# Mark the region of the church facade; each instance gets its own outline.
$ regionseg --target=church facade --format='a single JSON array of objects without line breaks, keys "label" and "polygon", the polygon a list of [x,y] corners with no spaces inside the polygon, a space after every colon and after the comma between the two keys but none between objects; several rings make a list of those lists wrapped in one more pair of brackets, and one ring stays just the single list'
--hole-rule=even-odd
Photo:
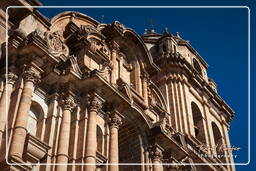
[{"label": "church facade", "polygon": [[15,1],[2,0],[0,4],[1,66],[0,101],[0,170],[25,171],[35,170],[40,171],[168,171],[182,170],[201,171],[234,171],[232,152],[224,149],[231,146],[228,133],[229,124],[235,114],[225,101],[218,95],[216,83],[207,76],[207,64],[194,48],[178,34],[174,35],[165,30],[160,35],[153,30],[147,31],[141,36],[131,29],[116,21],[110,24],[101,23],[86,15],[78,12],[68,11],[61,13],[50,19],[44,16],[34,8],[8,8],[8,40],[6,40],[6,8],[11,5],[24,6],[36,6],[42,4],[35,0],[19,0]]}]

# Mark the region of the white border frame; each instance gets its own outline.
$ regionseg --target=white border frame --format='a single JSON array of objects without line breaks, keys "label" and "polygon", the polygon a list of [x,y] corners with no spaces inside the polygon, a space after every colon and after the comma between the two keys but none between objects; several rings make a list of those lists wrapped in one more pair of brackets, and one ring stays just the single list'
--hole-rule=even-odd
[{"label": "white border frame", "polygon": [[[251,79],[251,67],[250,69],[251,61],[251,52],[250,45],[251,47],[250,40],[251,35],[250,30],[250,14],[251,16],[250,8],[247,6],[8,6],[5,12],[6,12],[6,67],[6,75],[8,71],[8,16],[8,10],[11,8],[75,8],[80,8],[78,9],[85,8],[138,8],[191,8],[242,8],[246,8],[248,11],[248,162],[246,163],[192,163],[194,164],[186,163],[180,163],[176,164],[168,163],[169,164],[163,163],[159,164],[147,163],[108,163],[100,164],[105,166],[110,165],[163,165],[228,165],[249,165],[250,163],[251,155],[250,150],[251,152],[251,137],[250,139],[251,132],[250,128],[251,120],[250,122],[251,114],[251,109],[250,111],[251,103],[251,95],[250,97],[251,90],[250,86],[251,82],[250,77]],[[66,166],[73,165],[94,165],[94,163],[73,163],[75,164],[67,163],[68,164],[62,163],[39,163],[34,165],[68,165]],[[12,166],[19,165],[32,166],[32,164],[9,163],[7,157],[8,159],[8,152],[6,152],[6,158],[5,156],[6,162],[7,164]],[[6,111],[6,123],[8,126],[8,111]],[[6,137],[6,146],[8,150],[9,148],[8,143]],[[6,129],[6,136],[8,136],[8,129]],[[8,101],[7,99],[6,102],[6,107],[7,105]],[[7,83],[8,79],[6,76],[6,81]],[[8,92],[8,87],[7,90]],[[7,98],[7,93],[6,96]]]}]

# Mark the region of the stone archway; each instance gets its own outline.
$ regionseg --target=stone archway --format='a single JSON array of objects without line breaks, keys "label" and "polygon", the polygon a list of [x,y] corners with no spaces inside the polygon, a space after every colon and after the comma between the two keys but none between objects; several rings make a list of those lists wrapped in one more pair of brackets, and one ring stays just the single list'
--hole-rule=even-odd
[{"label": "stone archway", "polygon": [[[127,120],[123,120],[123,124],[120,126],[119,131],[118,139],[119,143],[119,163],[141,163],[141,145],[140,147],[141,142],[140,142],[138,129],[129,121]],[[140,171],[141,169],[140,165],[120,165],[119,168],[120,171]]]}]

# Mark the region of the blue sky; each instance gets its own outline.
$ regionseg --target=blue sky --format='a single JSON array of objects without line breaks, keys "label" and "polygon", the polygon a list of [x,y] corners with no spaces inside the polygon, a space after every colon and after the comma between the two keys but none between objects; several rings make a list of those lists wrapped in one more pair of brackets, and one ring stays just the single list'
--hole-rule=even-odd
[{"label": "blue sky", "polygon": [[[142,34],[145,28],[150,29],[149,19],[153,21],[155,32],[162,33],[166,26],[171,34],[175,34],[175,32],[179,32],[182,38],[189,41],[192,45],[206,61],[209,65],[208,73],[209,77],[213,78],[218,85],[218,91],[221,96],[231,107],[235,111],[235,115],[234,119],[231,123],[231,128],[229,133],[231,142],[233,146],[241,147],[241,150],[233,153],[239,155],[234,161],[245,164],[248,160],[248,8],[206,8],[202,9],[196,8],[178,8],[158,9],[154,8],[146,9],[117,9],[109,8],[100,9],[44,9],[40,11],[47,16],[51,17],[65,10],[79,11],[105,23],[111,23],[116,20],[118,20],[127,27],[134,29],[138,34]],[[45,5],[134,5],[245,5],[249,6],[254,17],[255,4],[253,5],[251,1],[225,1],[218,0],[213,2],[209,1],[173,1],[168,3],[165,1],[135,1],[91,1],[87,2],[83,1],[59,1],[61,0],[52,1],[40,0]],[[237,170],[251,170],[252,166],[236,166]],[[252,63],[255,61],[252,58]]]}]

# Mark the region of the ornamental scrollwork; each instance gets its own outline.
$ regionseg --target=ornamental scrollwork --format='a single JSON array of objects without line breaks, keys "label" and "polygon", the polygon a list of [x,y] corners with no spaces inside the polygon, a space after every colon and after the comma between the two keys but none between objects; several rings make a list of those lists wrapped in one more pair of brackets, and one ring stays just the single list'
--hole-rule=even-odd
[{"label": "ornamental scrollwork", "polygon": [[49,48],[50,54],[51,52],[54,56],[61,57],[66,57],[66,59],[69,55],[69,50],[67,46],[63,41],[63,39],[62,35],[60,31],[57,31],[52,33],[50,32],[46,32],[45,35],[46,33],[45,37],[47,44]]},{"label": "ornamental scrollwork", "polygon": [[97,29],[90,25],[82,25],[80,28],[82,34],[96,33],[100,33],[99,32]]},{"label": "ornamental scrollwork", "polygon": [[114,26],[116,26],[120,31],[121,32],[123,33],[125,30],[126,29],[125,26],[118,21],[116,21],[114,22]]}]

